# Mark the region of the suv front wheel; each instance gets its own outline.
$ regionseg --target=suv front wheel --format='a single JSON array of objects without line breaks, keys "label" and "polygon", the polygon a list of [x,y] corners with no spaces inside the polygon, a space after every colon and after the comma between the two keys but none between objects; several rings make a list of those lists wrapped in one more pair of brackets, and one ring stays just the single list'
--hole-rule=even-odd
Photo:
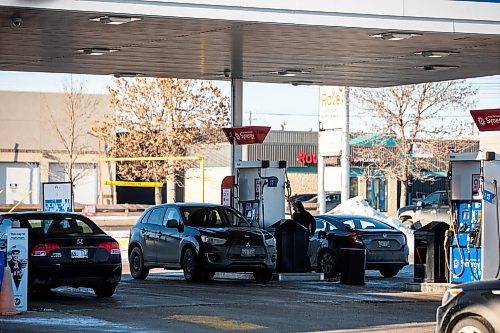
[{"label": "suv front wheel", "polygon": [[189,282],[195,282],[200,280],[202,272],[201,269],[201,265],[195,251],[191,248],[187,248],[185,252],[183,259],[183,268],[185,280]]}]

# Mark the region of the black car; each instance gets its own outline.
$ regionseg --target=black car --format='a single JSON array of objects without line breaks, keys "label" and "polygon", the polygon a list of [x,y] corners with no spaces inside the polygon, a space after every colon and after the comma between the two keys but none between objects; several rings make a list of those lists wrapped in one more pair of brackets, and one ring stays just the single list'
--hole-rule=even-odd
[{"label": "black car", "polygon": [[8,229],[15,221],[19,222],[20,228],[28,228],[28,245],[29,249],[28,264],[29,290],[46,290],[60,286],[83,287],[92,288],[98,297],[108,297],[113,295],[118,284],[121,279],[122,268],[119,244],[102,230],[92,221],[83,215],[70,213],[34,212],[0,214],[0,242],[6,242],[6,236]]},{"label": "black car", "polygon": [[325,214],[313,216],[316,220],[316,231],[310,241],[308,252],[312,268],[324,273],[326,277],[333,277],[339,274],[340,249],[345,248],[355,248],[366,249],[366,270],[379,270],[384,277],[391,277],[396,276],[403,266],[408,265],[409,248],[404,233],[387,224],[373,218],[363,216],[338,214],[333,215]]},{"label": "black car", "polygon": [[212,204],[194,203],[179,203],[153,206],[145,211],[131,230],[128,253],[129,257],[131,275],[137,279],[143,279],[147,277],[150,268],[157,267],[162,267],[166,269],[183,269],[185,279],[190,282],[196,281],[211,280],[217,271],[236,271],[253,272],[255,280],[259,282],[267,282],[271,279],[276,263],[276,244],[274,236],[268,232],[253,226],[237,211],[230,207]]},{"label": "black car", "polygon": [[436,317],[437,320],[436,333],[466,333],[470,332],[479,333],[500,333],[500,280],[487,280],[468,283],[452,287],[443,295],[442,304],[437,310]]}]

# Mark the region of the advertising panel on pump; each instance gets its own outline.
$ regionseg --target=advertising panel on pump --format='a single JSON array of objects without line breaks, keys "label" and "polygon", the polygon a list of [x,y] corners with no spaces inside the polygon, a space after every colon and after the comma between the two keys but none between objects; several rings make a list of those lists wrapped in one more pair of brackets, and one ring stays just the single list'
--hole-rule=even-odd
[{"label": "advertising panel on pump", "polygon": [[27,311],[28,276],[28,229],[22,228],[10,228],[9,230],[7,244],[7,265],[10,269],[12,280],[14,299],[15,306],[17,311]]}]

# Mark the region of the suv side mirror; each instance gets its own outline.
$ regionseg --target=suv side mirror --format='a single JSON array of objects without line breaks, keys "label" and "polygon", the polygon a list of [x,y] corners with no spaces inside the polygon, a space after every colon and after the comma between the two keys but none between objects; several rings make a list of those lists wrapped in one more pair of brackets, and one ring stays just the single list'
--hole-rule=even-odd
[{"label": "suv side mirror", "polygon": [[167,221],[167,228],[179,228],[180,225],[178,221],[174,219],[171,219]]}]

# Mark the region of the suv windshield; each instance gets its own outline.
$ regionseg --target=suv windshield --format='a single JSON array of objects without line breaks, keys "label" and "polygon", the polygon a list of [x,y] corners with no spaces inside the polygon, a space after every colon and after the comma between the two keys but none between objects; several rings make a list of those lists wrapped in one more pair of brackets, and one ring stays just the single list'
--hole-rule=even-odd
[{"label": "suv windshield", "polygon": [[232,209],[224,209],[220,207],[182,207],[181,211],[188,226],[201,227],[214,227],[218,228],[227,227],[251,227],[250,223],[238,212]]},{"label": "suv windshield", "polygon": [[437,193],[435,192],[431,194],[423,201],[424,205],[430,206],[433,205],[437,205],[439,201],[440,195],[440,193]]}]

